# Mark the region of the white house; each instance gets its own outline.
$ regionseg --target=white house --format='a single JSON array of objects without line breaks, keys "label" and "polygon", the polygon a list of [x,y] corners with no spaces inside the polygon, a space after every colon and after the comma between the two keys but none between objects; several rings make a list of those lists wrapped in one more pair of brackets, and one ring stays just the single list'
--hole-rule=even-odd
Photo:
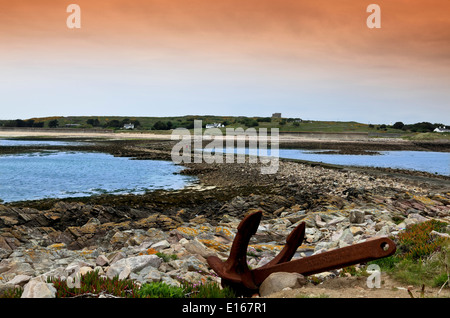
[{"label": "white house", "polygon": [[130,123],[128,124],[124,124],[123,128],[126,129],[134,129],[135,128],[134,124]]},{"label": "white house", "polygon": [[444,127],[439,127],[435,129],[434,132],[438,132],[441,133],[446,132],[450,132],[450,129],[448,129]]},{"label": "white house", "polygon": [[221,128],[226,127],[221,123],[215,123],[213,124],[207,124],[206,123],[205,128]]}]

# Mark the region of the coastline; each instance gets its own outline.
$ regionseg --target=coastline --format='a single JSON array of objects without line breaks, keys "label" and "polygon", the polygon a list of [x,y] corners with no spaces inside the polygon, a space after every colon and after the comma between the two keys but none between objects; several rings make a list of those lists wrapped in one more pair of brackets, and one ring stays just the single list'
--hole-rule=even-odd
[{"label": "coastline", "polygon": [[[147,255],[150,249],[180,255],[178,263],[166,263],[165,271],[159,270],[159,281],[173,281],[173,271],[193,279],[202,279],[181,264],[194,262],[211,277],[210,270],[205,262],[205,255],[213,254],[226,258],[237,224],[248,211],[263,210],[262,232],[258,232],[254,244],[266,247],[249,259],[255,267],[260,266],[264,259],[270,259],[284,242],[293,225],[302,220],[307,222],[308,232],[306,241],[299,251],[298,258],[321,248],[331,248],[333,242],[340,244],[352,244],[377,235],[395,235],[404,225],[432,219],[450,222],[450,197],[449,178],[411,172],[336,166],[291,160],[280,160],[280,171],[274,175],[261,175],[257,164],[186,164],[183,173],[198,176],[199,184],[177,191],[157,191],[143,195],[103,196],[84,198],[53,199],[22,202],[0,205],[0,289],[17,275],[35,277],[67,267],[81,257],[86,266],[93,269],[97,266],[106,273],[113,264],[112,259],[119,254],[125,258]],[[169,159],[172,143],[165,138],[128,140],[123,136],[114,140],[100,140],[96,145],[80,146],[55,146],[51,149],[86,149],[141,159]],[[355,281],[354,277],[335,277],[338,272],[331,272],[322,285],[307,288],[321,288],[329,284],[330,297],[339,296],[330,291],[341,290],[330,281]],[[350,297],[371,297],[393,293],[387,287],[377,291],[369,291],[359,284],[361,294],[341,294]],[[361,210],[365,218],[362,223],[352,223],[349,216]],[[96,265],[96,260],[102,254],[110,260],[107,266]],[[342,236],[349,228],[357,228],[347,243]],[[399,289],[395,297],[410,297],[405,290]],[[50,253],[54,256],[53,264],[49,264],[44,255]],[[297,297],[292,293],[278,297]],[[134,276],[143,279],[137,271]],[[346,147],[350,144],[335,142]],[[81,139],[98,137],[89,135]],[[343,284],[346,288],[352,284]]]}]

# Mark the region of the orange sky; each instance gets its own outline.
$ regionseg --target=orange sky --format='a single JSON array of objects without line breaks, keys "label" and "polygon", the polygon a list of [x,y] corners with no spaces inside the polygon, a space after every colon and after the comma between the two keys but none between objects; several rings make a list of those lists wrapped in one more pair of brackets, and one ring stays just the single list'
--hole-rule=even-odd
[{"label": "orange sky", "polygon": [[[405,90],[425,85],[434,86],[448,86],[450,73],[450,1],[446,0],[338,0],[150,0],[16,0],[12,1],[0,0],[0,56],[10,68],[29,66],[39,67],[45,64],[52,68],[76,66],[81,67],[95,67],[110,75],[114,73],[114,68],[130,67],[130,78],[136,73],[150,71],[160,72],[164,65],[166,71],[172,64],[173,70],[165,80],[162,74],[160,79],[170,84],[177,69],[187,72],[192,68],[202,70],[203,80],[212,75],[227,74],[230,82],[242,72],[254,72],[256,80],[268,79],[264,81],[269,86],[271,74],[286,81],[297,80],[298,73],[309,74],[307,78],[333,80],[339,77],[359,82],[363,79],[370,85],[374,80],[378,84],[390,79]],[[70,31],[66,26],[66,7],[71,3],[79,4],[82,11],[82,29]],[[366,8],[371,3],[378,3],[382,10],[382,28],[374,31],[366,27]],[[426,82],[411,83],[416,76],[429,78]],[[300,83],[307,82],[305,77]]]}]

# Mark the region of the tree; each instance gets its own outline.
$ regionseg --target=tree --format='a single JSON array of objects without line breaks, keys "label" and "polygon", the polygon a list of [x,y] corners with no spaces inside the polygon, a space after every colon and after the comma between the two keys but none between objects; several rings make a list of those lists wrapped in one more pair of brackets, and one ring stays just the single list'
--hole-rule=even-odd
[{"label": "tree", "polygon": [[262,118],[257,118],[256,120],[259,122],[269,122],[270,124],[271,120],[271,117],[266,117]]},{"label": "tree", "polygon": [[96,118],[94,119],[88,119],[86,122],[87,124],[92,126],[95,127],[100,126],[100,123],[98,119]]},{"label": "tree", "polygon": [[258,121],[252,118],[251,118],[246,117],[242,119],[241,118],[240,123],[248,127],[255,127],[259,125]]},{"label": "tree", "polygon": [[153,130],[166,130],[168,129],[167,124],[161,121],[157,121],[153,126]]},{"label": "tree", "polygon": [[114,120],[110,121],[108,124],[107,122],[107,127],[116,128],[121,128],[123,126],[119,120]]},{"label": "tree", "polygon": [[402,129],[404,127],[404,123],[402,122],[396,122],[393,126],[394,129]]},{"label": "tree", "polygon": [[55,128],[59,126],[59,123],[57,119],[53,119],[55,120],[51,120],[48,124],[49,127],[51,128]]}]

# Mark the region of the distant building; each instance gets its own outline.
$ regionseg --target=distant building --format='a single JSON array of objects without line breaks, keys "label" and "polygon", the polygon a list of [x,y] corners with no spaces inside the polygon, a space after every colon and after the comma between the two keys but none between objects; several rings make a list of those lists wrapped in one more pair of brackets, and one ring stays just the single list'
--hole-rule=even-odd
[{"label": "distant building", "polygon": [[281,113],[273,113],[272,116],[272,118],[281,118]]},{"label": "distant building", "polygon": [[434,128],[434,132],[438,132],[441,133],[446,132],[450,132],[450,129],[448,129],[444,127],[439,127],[435,129]]},{"label": "distant building", "polygon": [[79,124],[66,124],[65,127],[69,128],[78,127],[81,125]]},{"label": "distant building", "polygon": [[131,129],[131,130],[135,128],[134,124],[130,123],[128,124],[124,124],[123,128],[126,129]]},{"label": "distant building", "polygon": [[222,128],[226,126],[221,123],[215,123],[213,124],[207,124],[206,123],[205,128]]}]

